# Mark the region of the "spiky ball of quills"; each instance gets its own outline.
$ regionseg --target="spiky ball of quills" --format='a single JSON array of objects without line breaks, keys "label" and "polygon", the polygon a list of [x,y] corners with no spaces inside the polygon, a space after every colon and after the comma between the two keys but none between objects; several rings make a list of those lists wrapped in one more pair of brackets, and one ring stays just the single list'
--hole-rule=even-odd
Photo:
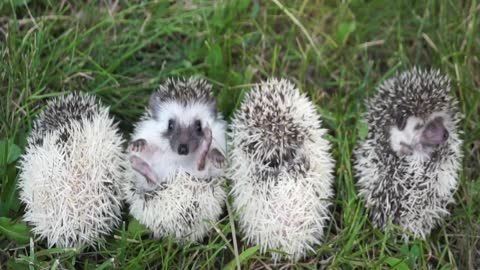
[{"label": "spiky ball of quills", "polygon": [[113,119],[109,115],[109,108],[102,105],[94,96],[76,93],[49,100],[46,107],[33,122],[33,128],[28,140],[28,145],[19,165],[20,172],[19,179],[20,199],[26,206],[24,218],[33,228],[33,232],[41,239],[47,239],[48,246],[67,247],[77,247],[81,245],[92,245],[107,236],[120,221],[121,203],[120,183],[124,176],[125,158],[122,152],[122,138]]},{"label": "spiky ball of quills", "polygon": [[[260,245],[263,253],[269,249],[280,250],[286,253],[288,258],[297,260],[306,255],[307,251],[314,251],[312,246],[322,241],[324,225],[329,219],[328,200],[332,195],[332,186],[334,162],[330,155],[330,144],[324,137],[326,130],[321,128],[321,121],[313,103],[292,84],[286,80],[270,79],[255,86],[246,96],[241,106],[233,118],[229,134],[230,145],[228,177],[233,181],[232,192],[234,200],[234,207],[239,214],[239,224],[249,244]],[[275,261],[281,258],[281,254],[272,252],[272,256]]]},{"label": "spiky ball of quills", "polygon": [[[124,187],[125,199],[129,206],[131,215],[152,231],[154,238],[172,237],[172,239],[180,243],[201,241],[209,232],[222,213],[226,194],[224,190],[224,179],[220,177],[208,179],[202,179],[189,175],[184,172],[179,172],[173,176],[167,178],[158,189],[143,193],[136,190],[135,185],[132,181],[128,181]],[[132,170],[129,179],[134,179]]]},{"label": "spiky ball of quills", "polygon": [[[207,235],[222,214],[226,195],[224,187],[225,181],[223,175],[212,177],[197,177],[180,170],[173,175],[163,178],[161,184],[154,190],[146,192],[138,189],[135,184],[138,178],[137,173],[129,166],[129,176],[123,187],[126,201],[129,205],[131,215],[151,230],[155,238],[170,237],[179,243],[194,242],[199,242]],[[192,77],[193,78],[169,79],[161,85],[154,95],[156,102],[175,102],[184,110],[190,108],[196,104],[216,104],[211,89],[211,85],[203,79]],[[224,153],[226,146],[225,139],[225,133],[213,143]],[[224,132],[226,123],[218,112],[215,120]],[[148,109],[139,122],[151,120],[154,116],[153,112]],[[134,135],[140,126],[136,125]]]},{"label": "spiky ball of quills", "polygon": [[[394,77],[382,83],[378,88],[378,92],[368,103],[368,109],[364,117],[369,129],[367,137],[354,152],[355,160],[354,170],[358,180],[359,194],[363,199],[373,222],[376,226],[383,229],[390,221],[417,237],[425,238],[449,213],[446,206],[453,201],[453,194],[457,187],[457,180],[461,157],[461,141],[459,137],[458,127],[461,117],[457,107],[457,100],[449,94],[450,82],[448,77],[441,75],[439,71],[424,71],[414,68]],[[427,119],[431,114],[440,112],[443,116],[443,124],[450,135],[445,143],[435,147],[429,156],[421,155],[400,155],[392,149],[392,128],[405,125],[406,119],[410,117],[417,119]],[[409,233],[405,232],[402,236],[407,239]],[[417,125],[414,130],[422,127]]]}]

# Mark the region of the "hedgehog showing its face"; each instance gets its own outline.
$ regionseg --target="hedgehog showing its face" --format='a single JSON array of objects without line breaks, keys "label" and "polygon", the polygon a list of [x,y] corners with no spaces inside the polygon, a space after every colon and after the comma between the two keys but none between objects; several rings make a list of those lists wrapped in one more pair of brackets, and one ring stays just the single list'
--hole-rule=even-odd
[{"label": "hedgehog showing its face", "polygon": [[172,152],[181,155],[187,155],[196,151],[204,137],[204,128],[212,124],[217,119],[216,102],[211,93],[211,87],[206,81],[197,79],[183,80],[174,80],[170,79],[164,84],[160,86],[158,91],[151,96],[149,108],[151,113],[151,117],[159,123],[164,123],[159,127],[164,138],[168,139]]},{"label": "hedgehog showing its face", "polygon": [[355,169],[361,196],[364,200],[372,218],[377,227],[384,228],[389,221],[404,228],[415,236],[424,238],[448,213],[446,206],[453,201],[453,193],[457,186],[457,176],[460,165],[461,151],[461,142],[457,131],[460,118],[456,99],[449,95],[449,79],[436,71],[423,71],[415,68],[386,81],[380,86],[377,94],[370,100],[365,119],[369,127],[368,137],[355,152]]},{"label": "hedgehog showing its face", "polygon": [[[230,166],[227,173],[233,183],[232,192],[234,199],[234,206],[239,215],[240,227],[249,243],[261,246],[262,252],[272,249],[284,251],[289,258],[298,259],[306,255],[307,250],[313,251],[312,246],[320,242],[323,235],[323,227],[328,218],[328,198],[332,196],[331,184],[333,179],[332,172],[334,163],[329,153],[331,145],[323,137],[326,131],[321,128],[321,123],[313,103],[304,95],[300,94],[293,84],[285,80],[271,79],[256,86],[247,95],[232,121],[230,134]],[[283,256],[277,253],[272,253],[273,259],[278,260]]]},{"label": "hedgehog showing its face", "polygon": [[129,148],[130,164],[130,176],[124,188],[126,199],[130,206],[130,213],[143,224],[153,231],[155,237],[171,236],[180,242],[189,241],[198,241],[205,237],[211,227],[211,222],[216,222],[220,216],[226,195],[224,190],[223,163],[226,145],[225,132],[225,122],[216,109],[216,102],[211,93],[211,86],[204,80],[192,78],[188,79],[168,80],[151,96],[148,111],[137,125],[132,136],[132,147]]},{"label": "hedgehog showing its face", "polygon": [[19,178],[20,198],[26,205],[25,220],[33,226],[33,232],[41,238],[46,238],[49,246],[73,247],[85,244],[93,245],[98,240],[109,234],[120,221],[121,204],[120,183],[124,178],[125,157],[122,151],[122,138],[112,120],[108,115],[109,110],[92,96],[81,94],[71,94],[69,95],[48,101],[47,108],[35,119],[26,151],[21,160]]}]

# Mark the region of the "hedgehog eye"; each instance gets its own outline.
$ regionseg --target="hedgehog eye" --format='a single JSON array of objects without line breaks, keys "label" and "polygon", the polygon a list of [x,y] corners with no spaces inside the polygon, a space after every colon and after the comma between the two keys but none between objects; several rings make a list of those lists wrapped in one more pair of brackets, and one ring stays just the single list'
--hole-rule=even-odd
[{"label": "hedgehog eye", "polygon": [[201,133],[202,131],[202,127],[201,122],[200,120],[196,120],[195,123],[194,122],[196,132]]},{"label": "hedgehog eye", "polygon": [[171,131],[174,129],[174,125],[175,123],[173,119],[170,119],[168,122],[168,130]]},{"label": "hedgehog eye", "polygon": [[395,122],[396,126],[401,130],[403,130],[405,128],[407,120],[407,117],[401,114],[397,114],[399,115],[396,115]]}]

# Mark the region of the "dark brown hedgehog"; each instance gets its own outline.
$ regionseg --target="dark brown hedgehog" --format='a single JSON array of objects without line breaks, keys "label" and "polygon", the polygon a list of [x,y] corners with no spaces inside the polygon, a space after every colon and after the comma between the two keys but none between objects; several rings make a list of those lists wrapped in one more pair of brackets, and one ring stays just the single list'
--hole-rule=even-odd
[{"label": "dark brown hedgehog", "polygon": [[355,174],[358,179],[359,193],[364,200],[374,224],[380,228],[385,228],[388,222],[398,225],[415,236],[423,238],[448,215],[447,204],[453,202],[453,194],[457,187],[458,172],[460,168],[462,142],[459,137],[458,126],[461,118],[457,106],[457,100],[449,94],[450,84],[448,77],[441,75],[439,71],[425,71],[415,68],[386,81],[379,86],[378,92],[368,103],[368,109],[365,115],[365,120],[369,128],[367,139],[363,141],[355,152]]}]

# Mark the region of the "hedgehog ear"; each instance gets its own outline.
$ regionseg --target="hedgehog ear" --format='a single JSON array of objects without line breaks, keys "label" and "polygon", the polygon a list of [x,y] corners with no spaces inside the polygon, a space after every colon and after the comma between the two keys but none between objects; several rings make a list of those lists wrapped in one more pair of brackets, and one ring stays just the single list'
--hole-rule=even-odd
[{"label": "hedgehog ear", "polygon": [[160,97],[158,92],[154,92],[150,97],[149,102],[149,109],[154,117],[156,116],[160,108]]}]

